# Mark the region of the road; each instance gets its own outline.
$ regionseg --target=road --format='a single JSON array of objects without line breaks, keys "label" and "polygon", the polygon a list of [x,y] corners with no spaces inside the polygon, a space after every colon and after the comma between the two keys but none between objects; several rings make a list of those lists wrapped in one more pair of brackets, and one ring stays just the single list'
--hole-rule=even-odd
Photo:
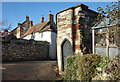
[{"label": "road", "polygon": [[57,63],[57,61],[24,61],[24,62],[8,63],[3,63],[2,68],[2,79],[5,80],[52,80],[56,79],[56,76],[53,72],[52,65],[58,64]]}]

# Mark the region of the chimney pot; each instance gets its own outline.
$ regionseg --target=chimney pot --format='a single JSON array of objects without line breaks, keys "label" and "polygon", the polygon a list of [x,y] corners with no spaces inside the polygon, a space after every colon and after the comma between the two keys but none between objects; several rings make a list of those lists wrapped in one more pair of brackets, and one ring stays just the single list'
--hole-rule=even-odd
[{"label": "chimney pot", "polygon": [[29,18],[30,17],[26,16],[26,20],[29,20]]},{"label": "chimney pot", "polygon": [[42,14],[41,21],[42,22],[44,22],[44,18]]},{"label": "chimney pot", "polygon": [[51,11],[49,11],[49,14],[51,14]]}]

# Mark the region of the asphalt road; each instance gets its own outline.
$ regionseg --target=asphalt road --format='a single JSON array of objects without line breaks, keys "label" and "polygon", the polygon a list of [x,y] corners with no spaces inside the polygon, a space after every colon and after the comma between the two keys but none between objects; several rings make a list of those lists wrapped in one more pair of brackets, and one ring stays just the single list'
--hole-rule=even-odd
[{"label": "asphalt road", "polygon": [[3,63],[1,70],[2,70],[2,80],[52,80],[56,79],[56,75],[53,73],[53,69],[52,69],[51,65],[53,65],[57,64],[57,61],[27,61],[23,62],[9,63]]}]

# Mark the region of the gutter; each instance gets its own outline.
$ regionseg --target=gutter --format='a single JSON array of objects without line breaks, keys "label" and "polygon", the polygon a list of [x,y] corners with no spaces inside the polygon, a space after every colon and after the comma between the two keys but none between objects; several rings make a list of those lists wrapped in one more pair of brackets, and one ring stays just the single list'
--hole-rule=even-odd
[{"label": "gutter", "polygon": [[93,27],[91,28],[92,30],[95,29],[99,29],[109,27],[118,25],[116,24],[115,24],[113,25],[102,26],[98,27],[97,25],[97,27]]}]

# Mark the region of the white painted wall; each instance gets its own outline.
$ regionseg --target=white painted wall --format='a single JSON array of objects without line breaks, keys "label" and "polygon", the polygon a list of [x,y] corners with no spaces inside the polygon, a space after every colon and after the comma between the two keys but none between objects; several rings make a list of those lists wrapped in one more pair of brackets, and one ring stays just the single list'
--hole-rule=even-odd
[{"label": "white painted wall", "polygon": [[[34,36],[35,37],[34,40],[39,41],[45,41],[49,42],[49,57],[52,59],[56,59],[57,51],[57,43],[56,42],[57,34],[53,32],[49,31],[44,31],[46,32],[39,33],[41,32],[36,32]],[[31,34],[26,36],[23,38],[28,40],[31,39]],[[42,33],[43,33],[43,37],[42,38]]]},{"label": "white painted wall", "polygon": [[22,39],[25,39],[30,40],[31,38],[31,34],[30,34],[26,36]]}]

